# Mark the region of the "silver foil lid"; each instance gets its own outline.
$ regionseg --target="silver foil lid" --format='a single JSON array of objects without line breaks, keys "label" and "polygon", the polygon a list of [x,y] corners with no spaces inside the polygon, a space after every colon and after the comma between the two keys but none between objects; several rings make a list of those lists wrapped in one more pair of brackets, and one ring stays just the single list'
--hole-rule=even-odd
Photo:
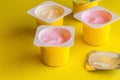
[{"label": "silver foil lid", "polygon": [[90,71],[95,70],[109,70],[116,69],[120,69],[120,54],[112,52],[107,52],[99,51],[93,50],[95,51],[90,51],[88,54],[85,66],[86,66],[86,69]]},{"label": "silver foil lid", "polygon": [[77,4],[84,4],[96,1],[100,1],[98,0],[72,0]]}]

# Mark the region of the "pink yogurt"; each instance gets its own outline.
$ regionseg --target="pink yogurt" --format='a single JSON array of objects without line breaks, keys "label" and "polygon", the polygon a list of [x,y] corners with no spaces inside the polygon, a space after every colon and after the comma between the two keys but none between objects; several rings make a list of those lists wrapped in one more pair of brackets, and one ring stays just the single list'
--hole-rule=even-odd
[{"label": "pink yogurt", "polygon": [[71,38],[71,34],[70,31],[66,30],[68,29],[62,28],[46,28],[48,29],[44,29],[39,33],[38,37],[41,42],[47,44],[56,45],[61,44],[66,42]]},{"label": "pink yogurt", "polygon": [[82,14],[81,19],[82,17],[83,21],[87,22],[91,24],[103,24],[109,22],[112,18],[111,14],[109,12],[102,10],[92,10],[88,11]]}]

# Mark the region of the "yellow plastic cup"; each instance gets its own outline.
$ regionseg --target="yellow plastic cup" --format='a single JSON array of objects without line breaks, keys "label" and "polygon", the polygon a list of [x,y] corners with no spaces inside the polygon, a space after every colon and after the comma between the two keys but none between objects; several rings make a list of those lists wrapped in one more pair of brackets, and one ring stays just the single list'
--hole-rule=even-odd
[{"label": "yellow plastic cup", "polygon": [[41,47],[42,54],[41,55],[41,56],[43,63],[49,66],[62,66],[68,63],[69,59],[70,47]]},{"label": "yellow plastic cup", "polygon": [[73,13],[76,13],[87,9],[91,8],[95,6],[98,6],[99,5],[99,1],[101,0],[97,0],[95,1],[82,4],[79,3],[74,0],[73,1]]},{"label": "yellow plastic cup", "polygon": [[[69,60],[69,55],[71,46],[74,44],[74,28],[69,26],[56,26],[42,25],[43,26],[39,26],[37,29],[36,34],[34,40],[34,44],[37,46],[41,47],[41,58],[43,63],[49,66],[61,66],[66,64]],[[58,34],[57,32],[54,32],[50,33],[51,29],[55,29],[55,31],[58,30],[58,32],[59,32],[60,32],[60,36],[64,36],[62,38],[53,36],[57,34]],[[59,39],[60,40],[64,41],[64,39],[67,41],[57,44],[56,45],[55,42],[52,42],[53,41],[56,41],[56,39],[59,43]],[[41,41],[44,39],[45,41],[47,37],[48,38],[49,40],[49,41],[45,42]],[[49,39],[48,36],[49,35],[52,37],[50,38],[49,36]],[[53,44],[49,43],[50,41],[54,44]],[[62,33],[60,30],[63,30]],[[48,34],[44,34],[47,32]]]},{"label": "yellow plastic cup", "polygon": [[74,15],[75,19],[76,19],[83,23],[83,38],[86,43],[93,45],[101,45],[105,44],[109,42],[110,33],[110,29],[111,23],[119,19],[119,16],[118,16],[110,11],[104,8],[99,6],[94,6],[96,7],[90,8],[81,12],[79,12],[75,14]]},{"label": "yellow plastic cup", "polygon": [[72,12],[72,10],[71,9],[59,4],[52,1],[47,1],[42,3],[36,7],[33,8],[29,10],[28,11],[27,13],[36,18],[37,24],[37,26],[41,25],[45,25],[58,26],[62,26],[63,24],[64,17]]},{"label": "yellow plastic cup", "polygon": [[86,43],[93,45],[101,45],[105,44],[109,42],[110,34],[110,29],[111,25],[110,24],[103,26],[99,28],[93,28],[89,26],[88,26],[85,24],[83,24],[83,38]]},{"label": "yellow plastic cup", "polygon": [[38,19],[36,19],[37,25],[38,26],[42,24],[53,26],[62,26],[63,24],[63,22],[64,18],[62,18],[54,22],[50,23],[48,23]]}]

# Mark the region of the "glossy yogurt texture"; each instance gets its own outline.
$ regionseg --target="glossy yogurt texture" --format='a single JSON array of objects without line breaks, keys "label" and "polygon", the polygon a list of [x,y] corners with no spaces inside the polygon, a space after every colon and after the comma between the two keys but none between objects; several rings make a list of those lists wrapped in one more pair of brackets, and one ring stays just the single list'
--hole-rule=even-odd
[{"label": "glossy yogurt texture", "polygon": [[111,14],[109,12],[102,10],[91,10],[89,11],[88,11],[82,14],[84,15],[80,16],[82,17],[83,21],[87,22],[91,24],[103,24],[109,22],[112,18]]},{"label": "glossy yogurt texture", "polygon": [[64,12],[63,8],[62,8],[58,6],[54,5],[44,6],[46,5],[43,6],[36,9],[36,15],[39,17],[48,19],[53,18],[57,18],[61,16]]},{"label": "glossy yogurt texture", "polygon": [[48,29],[43,29],[39,34],[38,36],[40,41],[43,43],[48,44],[55,45],[62,44],[66,42],[71,38],[71,34],[70,31],[67,30],[63,28],[46,28]]}]

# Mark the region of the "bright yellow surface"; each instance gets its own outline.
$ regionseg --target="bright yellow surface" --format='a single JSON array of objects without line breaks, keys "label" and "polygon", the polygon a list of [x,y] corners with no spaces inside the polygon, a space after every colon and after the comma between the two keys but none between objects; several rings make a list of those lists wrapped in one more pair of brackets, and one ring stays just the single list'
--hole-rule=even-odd
[{"label": "bright yellow surface", "polygon": [[93,7],[99,5],[99,1],[94,1],[94,2],[87,4],[84,5],[82,4],[77,3],[77,5],[74,1],[73,4],[73,12],[76,13],[83,10]]},{"label": "bright yellow surface", "polygon": [[37,20],[37,24],[38,26],[41,25],[45,25],[58,26],[62,26],[64,21],[64,19],[62,18],[54,22],[50,23],[43,22],[42,20],[36,19]]},{"label": "bright yellow surface", "polygon": [[42,52],[41,56],[41,60],[44,61],[42,62],[49,66],[57,67],[62,66],[68,63],[69,59],[69,57],[70,47],[41,47],[41,52]]},{"label": "bright yellow surface", "polygon": [[[92,46],[85,43],[83,41],[81,37],[82,30],[81,23],[72,18],[72,15],[67,16],[65,19],[64,24],[74,26],[76,30],[75,43],[75,44],[71,49],[70,56],[70,60],[68,64],[64,66],[60,67],[48,67],[42,64],[40,60],[40,53],[39,48],[33,45],[33,40],[35,32],[36,27],[35,19],[27,14],[26,13],[27,10],[38,4],[44,0],[2,0],[0,3],[0,53],[0,80],[119,80],[120,78],[120,72],[119,70],[109,71],[104,71],[88,72],[84,67],[85,60],[87,53],[91,50],[97,49],[98,50],[120,52],[120,20],[112,24],[111,33],[111,38],[109,44],[107,44],[103,46]],[[120,0],[101,0],[100,5],[110,10],[119,15],[120,15]],[[72,8],[72,1],[70,0],[55,0],[55,1],[68,7]]]},{"label": "bright yellow surface", "polygon": [[[85,24],[83,24],[83,40],[87,43],[89,44],[98,46],[99,45],[104,45],[108,43],[109,42],[110,32],[111,25],[110,24],[100,27],[102,28],[99,28],[95,29],[97,28],[92,28],[88,26]],[[92,39],[91,37],[92,35]]]}]

